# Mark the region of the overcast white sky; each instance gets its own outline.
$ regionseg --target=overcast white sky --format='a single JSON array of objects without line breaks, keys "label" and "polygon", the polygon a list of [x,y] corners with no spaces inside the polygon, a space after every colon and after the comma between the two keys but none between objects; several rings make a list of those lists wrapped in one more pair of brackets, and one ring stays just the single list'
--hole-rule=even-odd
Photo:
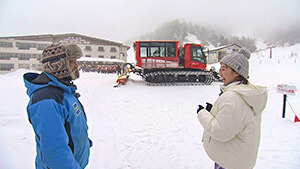
[{"label": "overcast white sky", "polygon": [[81,34],[110,40],[123,42],[141,35],[147,33],[154,31],[157,26],[172,20],[177,19],[199,24],[207,28],[212,28],[218,31],[222,30],[234,35],[244,35],[253,37],[278,30],[285,30],[295,25],[300,25],[300,0],[197,0],[0,0],[0,36],[30,35],[43,34],[77,33]]}]

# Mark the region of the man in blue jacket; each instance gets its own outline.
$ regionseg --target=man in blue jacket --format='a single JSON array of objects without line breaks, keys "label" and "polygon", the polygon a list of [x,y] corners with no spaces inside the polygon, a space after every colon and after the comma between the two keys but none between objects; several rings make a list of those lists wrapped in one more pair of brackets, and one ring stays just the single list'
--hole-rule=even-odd
[{"label": "man in blue jacket", "polygon": [[43,71],[41,74],[33,73],[28,73],[24,74],[24,80],[28,95],[30,99],[27,109],[28,118],[33,127],[35,134],[37,155],[36,157],[35,164],[37,169],[79,169],[84,168],[88,163],[90,148],[92,146],[92,142],[88,137],[88,129],[86,116],[83,107],[78,99],[79,95],[76,91],[76,87],[72,81],[80,77],[76,60],[82,56],[82,50],[75,44],[61,44],[52,44],[43,51],[42,56],[42,61]]}]

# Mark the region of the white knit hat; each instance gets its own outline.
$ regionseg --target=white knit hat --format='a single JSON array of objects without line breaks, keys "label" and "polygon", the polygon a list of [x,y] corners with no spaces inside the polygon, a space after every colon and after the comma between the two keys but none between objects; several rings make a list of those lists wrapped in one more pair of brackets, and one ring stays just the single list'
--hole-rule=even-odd
[{"label": "white knit hat", "polygon": [[235,52],[231,54],[227,55],[220,60],[220,63],[223,63],[227,65],[246,79],[249,78],[249,64],[248,60],[250,57],[250,51],[245,48],[240,48],[238,52]]}]

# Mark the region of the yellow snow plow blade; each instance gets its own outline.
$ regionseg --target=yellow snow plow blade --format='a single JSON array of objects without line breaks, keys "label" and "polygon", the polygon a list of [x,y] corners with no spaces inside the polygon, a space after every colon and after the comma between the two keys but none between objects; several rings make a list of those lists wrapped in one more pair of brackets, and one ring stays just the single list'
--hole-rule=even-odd
[{"label": "yellow snow plow blade", "polygon": [[127,63],[126,63],[123,68],[123,73],[119,75],[116,81],[116,84],[113,86],[116,87],[120,85],[120,84],[124,85],[127,81],[129,77],[130,73],[131,72],[132,72],[134,68],[131,64]]}]

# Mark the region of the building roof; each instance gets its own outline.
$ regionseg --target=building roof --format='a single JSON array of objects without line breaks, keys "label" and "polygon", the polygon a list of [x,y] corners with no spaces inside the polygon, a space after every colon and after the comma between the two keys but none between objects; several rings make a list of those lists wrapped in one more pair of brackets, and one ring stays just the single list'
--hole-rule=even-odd
[{"label": "building roof", "polygon": [[101,58],[84,57],[83,57],[80,58],[76,60],[80,62],[112,62],[121,63],[125,63],[125,61],[117,59]]},{"label": "building roof", "polygon": [[111,45],[127,47],[127,51],[130,47],[122,44],[123,43],[111,41],[94,37],[84,35],[73,33],[66,33],[64,34],[50,34],[34,35],[16,36],[0,37],[0,39],[9,39],[26,40],[45,41],[49,41],[53,43],[67,40],[81,42],[85,44],[107,45]]},{"label": "building roof", "polygon": [[233,46],[235,46],[239,48],[240,48],[242,47],[234,43],[232,44],[230,44],[218,47],[209,49],[209,52],[216,51],[226,48]]}]

